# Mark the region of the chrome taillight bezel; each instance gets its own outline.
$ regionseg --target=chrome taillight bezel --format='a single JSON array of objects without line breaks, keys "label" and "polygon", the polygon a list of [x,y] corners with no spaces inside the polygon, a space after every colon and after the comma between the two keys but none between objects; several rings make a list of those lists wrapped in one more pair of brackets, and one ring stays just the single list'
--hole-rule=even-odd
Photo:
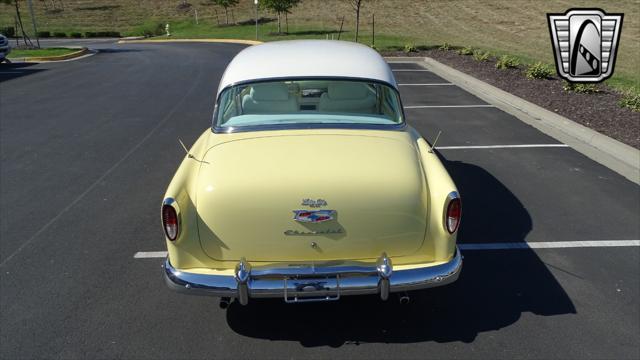
[{"label": "chrome taillight bezel", "polygon": [[[181,219],[179,207],[177,202],[172,198],[167,198],[163,200],[161,211],[161,219],[163,231],[167,239],[171,241],[175,241],[179,237],[181,230]],[[165,208],[169,211],[173,211],[175,213],[176,221],[176,227],[177,227],[174,238],[170,236],[165,221]]]},{"label": "chrome taillight bezel", "polygon": [[[448,234],[453,234],[459,229],[461,221],[462,215],[462,203],[459,195],[457,191],[453,191],[448,194],[446,199],[444,203],[443,212],[443,226],[445,230]],[[451,204],[455,201],[459,202],[460,210],[460,214],[458,218],[457,224],[453,230],[450,229],[448,225],[449,212]]]}]

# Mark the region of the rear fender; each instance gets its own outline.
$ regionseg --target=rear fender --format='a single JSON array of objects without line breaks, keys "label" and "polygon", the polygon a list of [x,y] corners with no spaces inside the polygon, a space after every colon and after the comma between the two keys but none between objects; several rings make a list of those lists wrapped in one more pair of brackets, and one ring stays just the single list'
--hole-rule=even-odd
[{"label": "rear fender", "polygon": [[432,252],[436,261],[445,261],[451,259],[455,254],[455,248],[457,235],[457,231],[451,234],[446,230],[444,220],[444,213],[449,200],[449,194],[457,191],[455,184],[435,152],[430,151],[430,146],[422,137],[417,140],[417,145],[420,155],[421,163],[426,180],[429,197],[429,213],[428,226],[426,234],[426,239],[437,239],[433,242],[425,242],[425,244],[430,244],[433,248],[421,250]]},{"label": "rear fender", "polygon": [[165,237],[169,257],[174,267],[181,269],[211,267],[211,259],[204,254],[200,245],[197,222],[197,213],[195,200],[197,177],[201,163],[196,159],[200,159],[208,147],[211,130],[207,129],[196,141],[189,152],[193,157],[185,156],[169,185],[164,196],[163,201],[171,197],[177,204],[178,214],[180,225],[179,234],[175,241],[171,241]]}]

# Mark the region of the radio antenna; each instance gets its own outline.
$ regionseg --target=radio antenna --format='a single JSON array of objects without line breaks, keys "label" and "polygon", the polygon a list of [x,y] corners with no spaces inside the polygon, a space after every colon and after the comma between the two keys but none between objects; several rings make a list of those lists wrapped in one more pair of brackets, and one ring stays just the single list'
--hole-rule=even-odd
[{"label": "radio antenna", "polygon": [[190,158],[194,158],[194,156],[190,154],[188,150],[180,138],[178,138],[178,140],[180,144],[186,153],[189,159]]},{"label": "radio antenna", "polygon": [[436,144],[439,139],[440,136],[442,132],[443,131],[439,131],[434,141],[429,150],[429,153],[432,153],[435,148]]},{"label": "radio antenna", "polygon": [[178,140],[180,144],[186,153],[188,158],[189,158],[202,163],[207,163],[208,165],[208,162],[201,160],[198,159],[193,156],[188,150],[180,138],[178,138]]}]

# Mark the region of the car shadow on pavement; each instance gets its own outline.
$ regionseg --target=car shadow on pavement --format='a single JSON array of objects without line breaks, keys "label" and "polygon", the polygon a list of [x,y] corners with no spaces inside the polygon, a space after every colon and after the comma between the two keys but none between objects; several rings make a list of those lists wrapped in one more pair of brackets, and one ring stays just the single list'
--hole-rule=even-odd
[{"label": "car shadow on pavement", "polygon": [[[446,342],[458,341],[472,342],[479,333],[501,329],[517,322],[522,313],[528,312],[541,316],[576,314],[574,305],[561,286],[533,250],[516,250],[463,251],[464,265],[459,280],[455,283],[444,287],[410,292],[411,300],[409,304],[400,304],[397,296],[393,296],[385,303],[376,296],[360,296],[346,297],[336,302],[285,304],[282,299],[252,300],[245,307],[233,302],[227,310],[227,321],[231,329],[242,335],[256,338],[299,342],[307,347],[355,345],[362,343],[410,343],[427,341]],[[483,242],[524,241],[524,237],[532,228],[531,218],[519,200],[497,179],[480,167],[466,163],[443,161],[456,183],[463,199],[463,217],[459,237],[459,243]]]},{"label": "car shadow on pavement", "polygon": [[485,170],[477,166],[459,161],[448,161],[441,158],[443,163],[456,185],[462,200],[463,216],[457,239],[459,244],[470,243],[483,243],[524,242],[526,236],[532,229],[532,219],[522,203],[499,181]]},{"label": "car shadow on pavement", "polygon": [[0,82],[7,81],[16,78],[37,73],[46,70],[41,68],[30,68],[33,66],[38,64],[36,63],[2,63],[0,66]]}]

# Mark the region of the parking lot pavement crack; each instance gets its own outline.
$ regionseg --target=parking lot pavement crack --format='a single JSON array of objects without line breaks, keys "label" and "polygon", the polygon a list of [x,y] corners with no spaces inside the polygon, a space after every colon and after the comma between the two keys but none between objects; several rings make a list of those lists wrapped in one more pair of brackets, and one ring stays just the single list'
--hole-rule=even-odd
[{"label": "parking lot pavement crack", "polygon": [[581,280],[584,280],[584,277],[581,276],[564,269],[561,268],[547,262],[543,261],[542,262],[548,267],[550,267],[557,270],[572,276]]},{"label": "parking lot pavement crack", "polygon": [[[189,88],[175,104],[171,110],[135,145],[119,160],[108,169],[88,187],[58,213],[29,238],[25,241],[13,252],[0,262],[0,267],[4,266],[18,254],[22,252],[25,248],[36,240],[44,232],[95,188],[107,177],[150,139],[176,112],[197,86],[200,81],[193,81]],[[203,79],[200,75],[202,70],[200,67],[198,76],[194,77],[197,79]]]}]

